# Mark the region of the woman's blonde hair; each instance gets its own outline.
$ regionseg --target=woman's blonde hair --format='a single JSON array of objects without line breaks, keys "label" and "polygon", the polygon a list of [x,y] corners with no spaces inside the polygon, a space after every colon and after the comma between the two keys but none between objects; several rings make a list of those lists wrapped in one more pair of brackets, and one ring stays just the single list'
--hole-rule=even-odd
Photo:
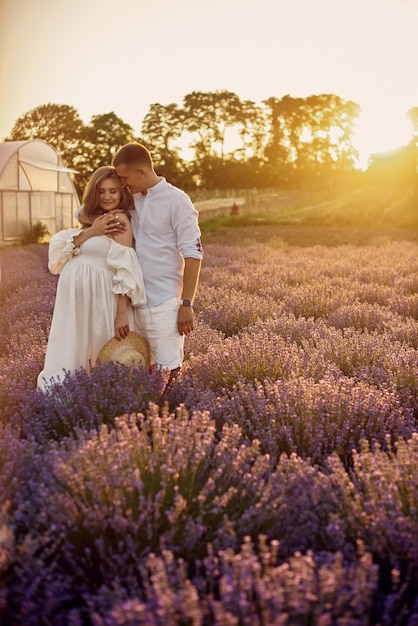
[{"label": "woman's blonde hair", "polygon": [[134,209],[134,202],[132,194],[128,190],[123,187],[120,179],[116,173],[115,167],[110,166],[101,166],[92,175],[89,180],[84,191],[83,198],[83,208],[79,216],[80,223],[84,225],[90,225],[98,215],[102,215],[103,211],[100,207],[99,200],[99,186],[102,181],[108,179],[113,179],[121,191],[121,197],[118,209],[126,214],[130,219],[131,213]]}]

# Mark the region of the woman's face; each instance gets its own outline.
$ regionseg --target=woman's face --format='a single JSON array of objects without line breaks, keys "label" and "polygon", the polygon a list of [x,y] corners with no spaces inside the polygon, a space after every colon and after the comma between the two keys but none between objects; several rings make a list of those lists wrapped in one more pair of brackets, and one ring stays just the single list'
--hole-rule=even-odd
[{"label": "woman's face", "polygon": [[121,187],[119,183],[113,178],[108,178],[103,180],[99,183],[97,188],[100,208],[106,211],[118,208],[121,200]]}]

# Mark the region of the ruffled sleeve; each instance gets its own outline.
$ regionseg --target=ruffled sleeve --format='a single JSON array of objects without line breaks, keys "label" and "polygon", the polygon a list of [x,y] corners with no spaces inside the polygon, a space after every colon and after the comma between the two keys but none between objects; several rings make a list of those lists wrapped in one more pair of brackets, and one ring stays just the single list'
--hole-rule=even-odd
[{"label": "ruffled sleeve", "polygon": [[54,234],[50,240],[48,254],[48,269],[53,274],[60,274],[65,264],[75,255],[80,254],[80,248],[75,248],[73,240],[75,236],[79,235],[81,231],[79,229],[71,228],[60,231]]},{"label": "ruffled sleeve", "polygon": [[107,262],[108,266],[114,274],[112,279],[113,283],[112,291],[116,294],[127,295],[131,300],[132,306],[139,306],[146,303],[145,287],[142,272],[139,265],[137,256],[134,249],[111,240],[111,243],[107,257]]}]

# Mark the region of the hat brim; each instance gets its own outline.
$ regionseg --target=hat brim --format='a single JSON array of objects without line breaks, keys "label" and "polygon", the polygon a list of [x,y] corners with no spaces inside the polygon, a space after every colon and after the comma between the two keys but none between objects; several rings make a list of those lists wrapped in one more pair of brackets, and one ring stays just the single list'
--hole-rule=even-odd
[{"label": "hat brim", "polygon": [[146,366],[150,366],[150,347],[147,339],[140,335],[136,332],[130,331],[125,339],[119,340],[114,337],[107,341],[101,349],[97,357],[97,361],[103,363],[113,361],[128,365],[127,356],[133,364],[143,364]]}]

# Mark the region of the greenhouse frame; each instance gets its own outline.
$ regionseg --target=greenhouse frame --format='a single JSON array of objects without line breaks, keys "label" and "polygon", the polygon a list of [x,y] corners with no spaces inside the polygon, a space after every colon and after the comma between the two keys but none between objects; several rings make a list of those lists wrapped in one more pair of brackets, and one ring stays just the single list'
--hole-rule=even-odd
[{"label": "greenhouse frame", "polygon": [[0,143],[0,244],[19,242],[23,235],[39,221],[46,226],[51,235],[62,229],[73,227],[75,220],[74,214],[80,203],[71,175],[76,171],[66,167],[55,149],[42,139],[5,142]]}]

